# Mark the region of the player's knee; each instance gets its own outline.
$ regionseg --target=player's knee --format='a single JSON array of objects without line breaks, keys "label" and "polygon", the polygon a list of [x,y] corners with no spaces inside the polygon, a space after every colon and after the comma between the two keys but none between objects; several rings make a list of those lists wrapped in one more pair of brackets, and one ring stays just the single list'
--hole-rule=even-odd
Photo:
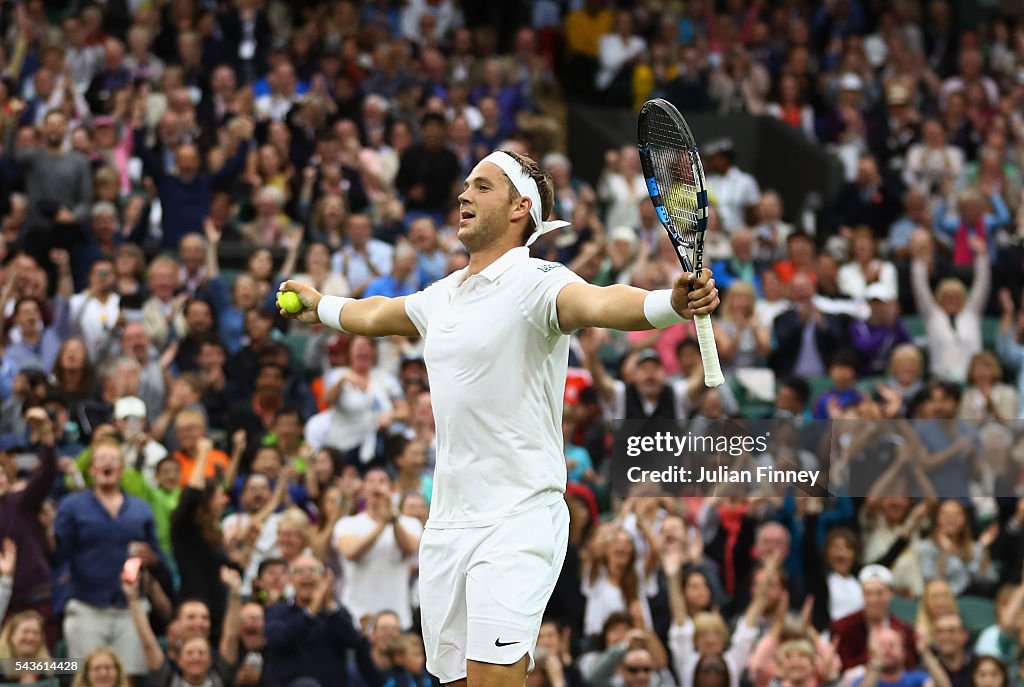
[{"label": "player's knee", "polygon": [[467,687],[467,677],[462,679],[451,682],[445,683],[441,687]]},{"label": "player's knee", "polygon": [[525,654],[518,662],[509,665],[493,664],[474,661],[467,661],[467,673],[468,687],[523,687],[525,683],[527,666],[530,658]]}]

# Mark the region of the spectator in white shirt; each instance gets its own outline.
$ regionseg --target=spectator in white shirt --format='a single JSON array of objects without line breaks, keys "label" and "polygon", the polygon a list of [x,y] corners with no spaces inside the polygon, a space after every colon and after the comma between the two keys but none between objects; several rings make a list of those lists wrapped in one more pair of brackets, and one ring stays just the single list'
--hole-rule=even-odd
[{"label": "spectator in white shirt", "polygon": [[753,229],[756,241],[754,252],[754,259],[765,263],[785,258],[786,250],[786,239],[796,229],[793,225],[783,221],[783,208],[782,199],[775,190],[765,190],[761,195],[756,208],[755,225]]},{"label": "spectator in white shirt", "polygon": [[962,383],[966,381],[970,357],[982,349],[981,319],[988,299],[991,277],[987,248],[981,239],[972,236],[970,243],[975,256],[975,277],[969,292],[959,279],[948,277],[940,281],[933,296],[929,284],[929,268],[934,252],[930,234],[916,234],[911,243],[911,282],[915,303],[924,320],[929,350],[930,372],[937,377]]},{"label": "spectator in white shirt", "polygon": [[961,149],[948,143],[947,133],[940,121],[933,119],[925,121],[922,127],[922,142],[909,146],[902,180],[910,187],[934,197],[945,193],[944,186],[955,183],[961,176],[965,162],[964,154]]},{"label": "spectator in white shirt", "polygon": [[616,14],[614,32],[601,36],[598,51],[599,69],[594,83],[598,91],[606,91],[617,78],[631,76],[634,63],[644,54],[647,48],[645,40],[633,33],[633,17],[629,11],[621,11]]},{"label": "spectator in white shirt", "polygon": [[862,226],[855,229],[851,244],[851,261],[840,267],[838,277],[840,291],[853,299],[864,300],[867,287],[875,283],[882,284],[891,296],[898,299],[898,276],[895,266],[889,261],[880,260],[877,256],[877,247],[873,232],[869,227]]},{"label": "spectator in white shirt", "polygon": [[68,17],[62,23],[65,46],[65,63],[71,75],[73,84],[77,92],[84,94],[92,79],[102,66],[103,52],[102,46],[98,44],[88,44],[86,32],[79,17]]},{"label": "spectator in white shirt", "polygon": [[358,515],[342,518],[335,526],[333,538],[341,557],[345,582],[342,602],[357,620],[387,610],[395,611],[404,629],[412,626],[412,606],[410,594],[412,573],[412,560],[418,549],[422,526],[416,518],[399,515],[391,499],[391,479],[383,469],[372,469],[366,475],[363,487],[366,510]]},{"label": "spectator in white shirt", "polygon": [[[242,510],[226,517],[222,524],[225,546],[239,550],[248,559],[242,585],[241,592],[246,595],[251,593],[253,581],[257,578],[263,560],[280,557],[281,553],[278,547],[278,526],[282,515],[274,513],[280,502],[280,498],[275,498],[269,478],[262,473],[253,473],[245,480],[240,499]],[[282,478],[279,483],[283,484],[288,481]]]},{"label": "spectator in white shirt", "polygon": [[600,200],[608,205],[605,226],[615,227],[619,226],[636,227],[641,225],[639,202],[648,198],[647,189],[641,170],[639,157],[635,146],[625,146],[619,150],[610,150],[605,153],[605,166],[598,183],[597,193]]},{"label": "spectator in white shirt", "polygon": [[349,366],[332,370],[324,378],[324,400],[334,411],[326,434],[325,445],[344,451],[350,464],[365,464],[370,462],[376,454],[378,429],[388,424],[395,401],[402,397],[401,387],[393,375],[376,366],[377,358],[377,346],[375,340],[368,337],[356,336],[351,339],[349,345]]},{"label": "spectator in white shirt", "polygon": [[112,262],[108,259],[99,259],[94,262],[90,270],[88,287],[82,292],[70,297],[70,316],[73,335],[82,339],[93,361],[97,361],[101,353],[107,350],[115,334],[120,316],[120,297],[116,291],[116,279]]},{"label": "spectator in white shirt", "polygon": [[714,197],[720,220],[720,225],[724,231],[731,232],[747,224],[749,214],[758,203],[761,196],[758,184],[754,177],[738,169],[734,164],[734,148],[731,140],[725,139],[705,145],[704,150],[709,172],[706,179],[710,192]]},{"label": "spectator in white shirt", "polygon": [[283,121],[299,97],[297,77],[293,65],[289,62],[280,62],[267,77],[270,92],[256,99],[255,105],[258,117],[262,120]]}]

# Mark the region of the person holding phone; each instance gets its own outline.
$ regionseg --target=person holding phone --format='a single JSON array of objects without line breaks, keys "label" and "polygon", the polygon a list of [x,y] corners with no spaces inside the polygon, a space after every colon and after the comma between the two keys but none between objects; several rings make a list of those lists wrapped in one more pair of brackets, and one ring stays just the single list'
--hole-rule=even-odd
[{"label": "person holding phone", "polygon": [[166,574],[152,510],[145,501],[125,493],[121,487],[123,463],[121,442],[109,437],[93,442],[90,470],[92,489],[70,495],[61,502],[56,519],[57,564],[68,564],[70,573],[69,600],[66,606],[63,629],[69,656],[85,656],[95,649],[104,646],[112,647],[123,662],[128,673],[134,676],[145,674],[146,670],[141,643],[133,628],[132,618],[120,586],[122,571],[129,556],[140,559],[139,566],[161,576]]}]

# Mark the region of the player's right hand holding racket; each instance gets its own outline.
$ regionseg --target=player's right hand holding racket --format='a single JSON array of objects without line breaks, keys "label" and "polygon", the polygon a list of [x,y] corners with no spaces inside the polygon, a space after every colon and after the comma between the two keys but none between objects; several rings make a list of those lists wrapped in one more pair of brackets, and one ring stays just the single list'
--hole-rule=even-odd
[{"label": "player's right hand holding racket", "polygon": [[672,307],[685,317],[692,318],[709,315],[716,310],[720,302],[711,271],[705,268],[697,275],[685,272],[678,277],[673,285],[672,294]]}]

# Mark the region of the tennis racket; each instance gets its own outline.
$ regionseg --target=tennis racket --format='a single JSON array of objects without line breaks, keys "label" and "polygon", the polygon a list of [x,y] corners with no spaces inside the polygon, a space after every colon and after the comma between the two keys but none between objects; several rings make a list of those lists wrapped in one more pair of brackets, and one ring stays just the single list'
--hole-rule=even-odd
[{"label": "tennis racket", "polygon": [[[637,144],[648,191],[657,213],[676,250],[684,270],[697,275],[702,271],[704,243],[708,214],[708,194],[702,165],[692,132],[676,107],[662,99],[651,99],[644,104],[638,117]],[[718,387],[724,383],[712,326],[709,315],[695,315],[694,319],[704,370],[706,387]]]}]

